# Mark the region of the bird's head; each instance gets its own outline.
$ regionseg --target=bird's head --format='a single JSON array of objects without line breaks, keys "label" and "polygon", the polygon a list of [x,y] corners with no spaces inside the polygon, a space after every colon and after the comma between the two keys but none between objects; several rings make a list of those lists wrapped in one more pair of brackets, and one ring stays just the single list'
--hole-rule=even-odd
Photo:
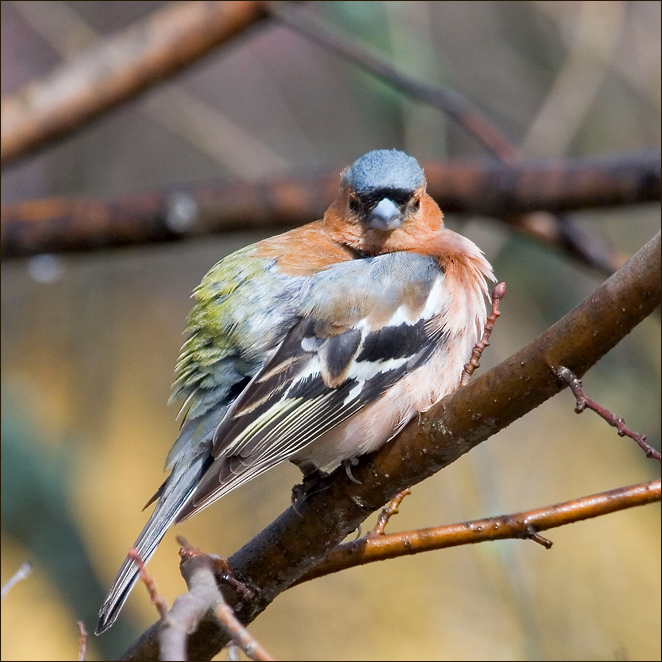
[{"label": "bird's head", "polygon": [[422,241],[421,233],[436,232],[442,225],[442,215],[437,205],[426,193],[426,180],[422,169],[415,159],[401,151],[391,149],[368,152],[342,171],[339,195],[326,213],[324,219],[325,227],[335,240],[347,245],[364,254],[371,255],[398,250],[406,250]]}]

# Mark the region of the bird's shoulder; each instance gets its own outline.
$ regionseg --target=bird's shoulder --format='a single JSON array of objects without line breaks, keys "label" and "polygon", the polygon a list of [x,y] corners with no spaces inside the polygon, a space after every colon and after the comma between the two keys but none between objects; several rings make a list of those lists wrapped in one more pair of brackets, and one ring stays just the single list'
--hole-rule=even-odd
[{"label": "bird's shoulder", "polygon": [[316,221],[290,231],[264,240],[254,246],[254,257],[259,258],[273,260],[273,267],[276,272],[285,275],[306,277],[337,264],[353,260],[359,256],[357,252],[332,237],[325,228],[323,221]]},{"label": "bird's shoulder", "polygon": [[353,259],[354,255],[349,249],[343,249],[332,241],[318,221],[242,248],[223,258],[210,269],[193,292],[194,304],[188,316],[186,331],[187,339],[181,348],[171,400],[185,400],[185,421],[198,417],[231,397],[235,386],[254,375],[298,318],[302,301],[310,288],[310,275],[341,261]]}]

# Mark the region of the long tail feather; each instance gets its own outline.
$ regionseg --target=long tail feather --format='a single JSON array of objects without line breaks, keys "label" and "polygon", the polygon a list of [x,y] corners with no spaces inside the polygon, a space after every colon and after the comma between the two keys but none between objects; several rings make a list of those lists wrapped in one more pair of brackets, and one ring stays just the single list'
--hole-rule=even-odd
[{"label": "long tail feather", "polygon": [[[203,453],[197,456],[188,467],[176,467],[167,482],[154,512],[133,546],[145,563],[150,559],[167,530],[187,503],[199,483],[202,474],[212,459]],[[127,556],[107,594],[99,613],[99,619],[95,632],[98,635],[104,632],[114,623],[139,576],[139,570],[136,562]]]}]

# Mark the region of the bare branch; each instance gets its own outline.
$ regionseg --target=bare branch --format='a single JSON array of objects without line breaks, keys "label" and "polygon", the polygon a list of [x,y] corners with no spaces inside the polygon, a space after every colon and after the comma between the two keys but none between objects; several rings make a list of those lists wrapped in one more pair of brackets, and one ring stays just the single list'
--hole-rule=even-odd
[{"label": "bare branch", "polygon": [[11,589],[18,583],[28,577],[32,570],[32,565],[28,562],[23,562],[15,574],[2,586],[0,598],[3,601]]},{"label": "bare branch", "polygon": [[506,283],[500,282],[493,290],[491,297],[492,303],[492,310],[486,321],[482,336],[473,349],[470,360],[463,368],[460,386],[467,386],[473,373],[479,366],[479,362],[482,354],[489,344],[490,337],[497,319],[500,315],[499,308],[499,302],[505,296],[506,290]]},{"label": "bare branch", "polygon": [[233,642],[252,660],[275,660],[266,650],[247,630],[236,617],[233,610],[223,597],[222,592],[218,591],[221,597],[216,606],[214,612],[218,623],[231,637]]},{"label": "bare branch", "polygon": [[[164,242],[216,232],[262,228],[283,229],[321,217],[338,190],[338,168],[327,173],[275,179],[261,184],[235,183],[211,183],[135,193],[108,201],[89,199],[46,199],[1,205],[1,254],[3,258],[24,257],[42,253],[92,250],[122,245]],[[558,210],[658,201],[662,190],[659,149],[607,158],[574,159],[548,162],[522,162],[514,167],[497,164],[432,162],[424,163],[429,192],[444,211],[502,217],[510,217],[537,209]],[[562,240],[557,223],[540,214],[534,218],[527,216],[529,225],[536,224],[536,239],[557,247]]]},{"label": "bare branch", "polygon": [[384,535],[384,530],[391,517],[399,512],[399,507],[403,499],[411,493],[410,489],[407,488],[395,496],[384,509],[380,512],[376,526],[367,534],[367,538]]},{"label": "bare branch", "polygon": [[161,619],[165,618],[168,611],[167,605],[165,600],[158,592],[154,580],[147,571],[143,559],[135,548],[130,548],[128,555],[138,566],[140,573],[140,578],[147,590],[152,604],[156,607]]},{"label": "bare branch", "polygon": [[576,403],[575,412],[579,414],[583,412],[586,408],[593,410],[609,424],[617,429],[619,436],[627,436],[635,441],[645,452],[647,457],[652,458],[660,462],[662,458],[660,452],[650,446],[646,441],[646,435],[634,432],[627,427],[623,418],[613,414],[601,406],[593,400],[587,397],[583,389],[581,380],[576,377],[572,371],[562,366],[555,369],[558,378],[563,382],[569,386],[576,399]]},{"label": "bare branch", "polygon": [[33,82],[20,91],[3,98],[1,106],[0,162],[4,165],[30,153],[50,141],[62,138],[97,117],[195,62],[217,46],[228,41],[266,16],[264,2],[248,0],[230,2],[183,2],[168,6],[80,54],[79,58],[56,69],[47,77]]},{"label": "bare branch", "polygon": [[550,549],[551,543],[540,536],[539,532],[629,508],[660,501],[662,494],[660,479],[650,482],[616,489],[538,509],[502,516],[393,534],[366,537],[341,545],[330,551],[324,560],[297,580],[297,584],[353,567],[379,561],[467,544],[513,538],[532,539],[537,542],[544,541],[543,546]]},{"label": "bare branch", "polygon": [[79,662],[84,662],[86,658],[88,638],[88,634],[83,621],[79,620],[78,619],[77,623],[80,632],[79,647],[79,656],[78,658]]},{"label": "bare branch", "polygon": [[[552,365],[565,365],[581,376],[659,305],[662,299],[660,252],[660,233],[579,305],[526,347],[488,372],[445,398],[417,420],[411,421],[396,438],[375,453],[362,458],[352,472],[362,483],[353,483],[341,467],[323,482],[324,487],[297,505],[298,513],[290,508],[229,559],[234,571],[257,590],[256,599],[232,605],[241,622],[247,624],[266,608],[273,599],[318,563],[369,515],[404,489],[422,481],[557,393],[565,386],[557,381]],[[203,622],[189,642],[190,658],[211,659],[229,640],[214,624]],[[153,626],[127,652],[124,659],[135,660],[153,659],[157,627]]]}]

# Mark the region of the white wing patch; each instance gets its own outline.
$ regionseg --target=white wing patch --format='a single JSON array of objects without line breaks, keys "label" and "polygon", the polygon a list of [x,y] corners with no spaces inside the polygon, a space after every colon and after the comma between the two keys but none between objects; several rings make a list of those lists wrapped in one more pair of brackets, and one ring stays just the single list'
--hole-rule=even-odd
[{"label": "white wing patch", "polygon": [[[411,254],[390,254],[338,265],[337,271],[347,270],[349,265],[360,274],[348,300],[348,289],[343,287],[343,300],[336,298],[334,287],[324,292],[324,281],[310,286],[316,301],[303,307],[305,312],[264,366],[237,398],[215,431],[213,454],[218,469],[210,467],[193,497],[190,510],[198,510],[239,484],[298,453],[369,404],[375,401],[398,381],[429,360],[446,335],[444,318],[450,299],[444,284],[445,278],[433,259]],[[334,269],[328,269],[322,276],[333,286]],[[381,325],[374,324],[377,318],[384,320]]]}]

